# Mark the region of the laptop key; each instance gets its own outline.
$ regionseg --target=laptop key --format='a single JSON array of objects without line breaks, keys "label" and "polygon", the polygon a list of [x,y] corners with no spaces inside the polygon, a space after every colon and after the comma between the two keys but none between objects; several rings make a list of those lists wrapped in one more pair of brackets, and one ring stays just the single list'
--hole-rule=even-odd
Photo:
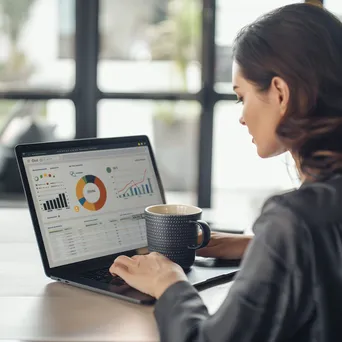
[{"label": "laptop key", "polygon": [[104,277],[100,279],[98,279],[98,280],[103,283],[110,283],[111,282],[113,277]]},{"label": "laptop key", "polygon": [[86,278],[104,283],[111,284],[117,286],[121,286],[126,284],[126,282],[121,278],[117,276],[114,276],[110,273],[109,272],[107,266],[106,268],[98,269],[99,270],[88,271],[82,274],[82,276]]}]

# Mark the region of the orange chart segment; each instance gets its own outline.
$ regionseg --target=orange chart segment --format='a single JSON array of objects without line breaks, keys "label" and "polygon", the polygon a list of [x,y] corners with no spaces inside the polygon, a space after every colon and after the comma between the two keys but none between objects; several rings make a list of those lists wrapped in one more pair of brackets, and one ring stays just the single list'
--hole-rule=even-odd
[{"label": "orange chart segment", "polygon": [[83,199],[83,191],[84,187],[86,184],[83,179],[82,177],[78,182],[76,188],[76,195],[79,201],[82,197]]},{"label": "orange chart segment", "polygon": [[[76,186],[76,195],[78,200],[82,206],[86,209],[90,211],[97,211],[101,209],[105,205],[107,197],[107,192],[105,186],[101,180],[97,177],[93,175],[86,175],[79,180]],[[91,197],[95,195],[98,198],[95,200]]]},{"label": "orange chart segment", "polygon": [[95,184],[98,188],[100,192],[100,197],[96,203],[94,203],[95,207],[95,210],[98,210],[102,208],[105,204],[107,197],[106,189],[103,183],[99,178],[95,177]]},{"label": "orange chart segment", "polygon": [[85,201],[83,205],[84,208],[91,211],[95,211],[97,210],[94,204],[87,201]]}]

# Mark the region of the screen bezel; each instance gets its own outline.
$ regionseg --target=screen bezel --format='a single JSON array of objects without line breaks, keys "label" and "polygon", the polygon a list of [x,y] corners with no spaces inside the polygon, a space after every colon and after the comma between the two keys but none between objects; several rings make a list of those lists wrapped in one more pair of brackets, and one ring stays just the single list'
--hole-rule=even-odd
[{"label": "screen bezel", "polygon": [[[34,203],[23,159],[24,158],[23,154],[32,153],[43,154],[55,150],[82,149],[90,148],[96,146],[104,146],[119,145],[127,143],[137,144],[135,145],[139,147],[138,143],[144,143],[148,148],[160,193],[162,198],[162,203],[166,203],[164,190],[150,141],[146,135],[138,135],[136,136],[130,136],[110,138],[100,138],[78,139],[67,141],[50,142],[27,144],[20,144],[15,147],[15,153],[25,194],[39,249],[45,273],[48,277],[62,272],[64,268],[67,268],[81,266],[87,262],[91,261],[101,262],[101,259],[106,260],[110,259],[114,260],[117,254],[112,254],[96,258],[90,259],[61,266],[54,267],[50,267],[45,246],[43,240],[39,224],[37,212]],[[129,250],[127,252],[123,252],[119,254],[134,254],[135,250]],[[104,150],[107,148],[102,148],[99,150]]]}]

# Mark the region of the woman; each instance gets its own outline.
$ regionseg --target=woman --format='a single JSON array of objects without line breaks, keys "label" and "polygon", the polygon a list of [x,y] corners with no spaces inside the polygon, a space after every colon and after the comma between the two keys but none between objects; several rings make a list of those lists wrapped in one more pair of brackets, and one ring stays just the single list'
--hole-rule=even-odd
[{"label": "woman", "polygon": [[[240,122],[245,125],[252,137],[260,157],[266,158],[290,151],[297,163],[303,182],[299,189],[268,199],[253,227],[255,235],[244,254],[241,270],[238,274],[228,296],[218,311],[213,316],[209,315],[197,292],[188,282],[181,268],[161,255],[153,253],[147,256],[118,257],[110,269],[112,273],[120,276],[130,285],[157,298],[155,313],[162,341],[302,341],[342,341],[342,220],[342,24],[331,14],[319,7],[304,3],[286,6],[268,14],[242,30],[237,37],[234,46],[233,84],[239,102],[243,104],[243,112]],[[210,245],[202,251],[202,255],[216,257],[236,257],[242,254],[249,238],[233,239],[227,235],[214,235]]]}]

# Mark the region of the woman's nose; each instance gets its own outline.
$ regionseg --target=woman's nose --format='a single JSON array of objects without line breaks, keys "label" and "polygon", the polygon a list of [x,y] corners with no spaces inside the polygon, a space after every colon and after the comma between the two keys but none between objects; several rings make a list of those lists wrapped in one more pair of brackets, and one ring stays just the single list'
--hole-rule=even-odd
[{"label": "woman's nose", "polygon": [[246,125],[246,124],[242,116],[241,116],[239,120],[240,124],[245,125]]}]

